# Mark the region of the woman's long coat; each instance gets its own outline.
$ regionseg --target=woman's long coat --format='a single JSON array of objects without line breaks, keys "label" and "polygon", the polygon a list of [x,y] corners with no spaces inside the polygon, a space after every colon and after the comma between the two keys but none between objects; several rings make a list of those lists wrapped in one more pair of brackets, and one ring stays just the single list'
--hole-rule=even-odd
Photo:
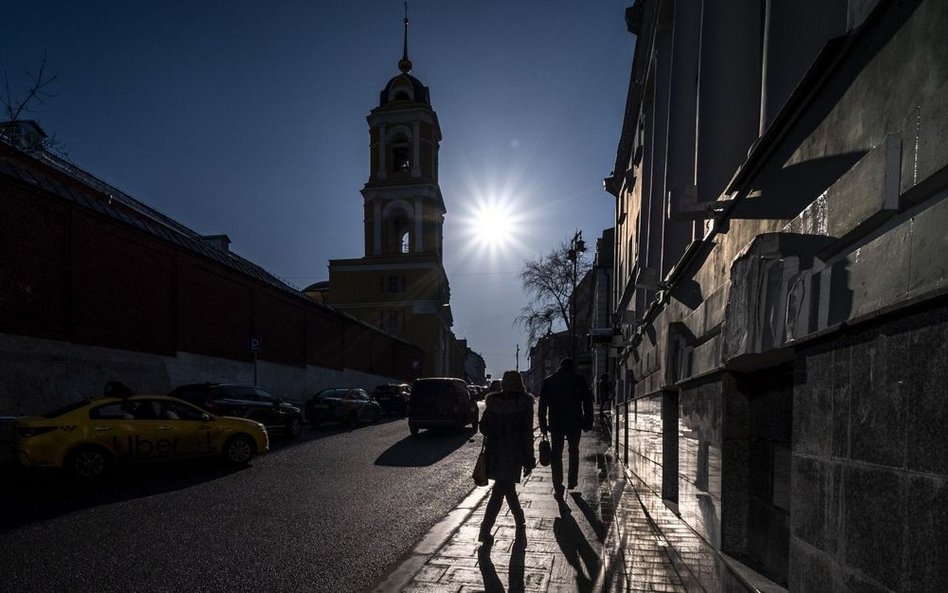
[{"label": "woman's long coat", "polygon": [[513,482],[519,482],[522,470],[526,468],[533,469],[535,462],[533,447],[533,397],[523,393],[502,391],[487,396],[485,410],[480,421],[480,431],[483,435],[487,460],[488,477],[492,479]]}]

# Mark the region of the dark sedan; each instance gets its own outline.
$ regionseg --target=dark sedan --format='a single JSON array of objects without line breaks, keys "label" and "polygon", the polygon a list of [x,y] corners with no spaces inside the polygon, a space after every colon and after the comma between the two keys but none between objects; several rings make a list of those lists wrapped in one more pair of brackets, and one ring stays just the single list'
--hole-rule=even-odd
[{"label": "dark sedan", "polygon": [[176,388],[168,395],[187,401],[216,415],[248,418],[264,424],[270,434],[281,434],[294,439],[301,435],[303,421],[302,412],[300,408],[277,397],[256,386],[228,383],[204,383],[184,385]]},{"label": "dark sedan", "polygon": [[402,416],[406,415],[411,392],[410,386],[406,384],[389,383],[375,387],[373,394],[373,398],[380,404],[382,411],[388,414],[396,414]]}]

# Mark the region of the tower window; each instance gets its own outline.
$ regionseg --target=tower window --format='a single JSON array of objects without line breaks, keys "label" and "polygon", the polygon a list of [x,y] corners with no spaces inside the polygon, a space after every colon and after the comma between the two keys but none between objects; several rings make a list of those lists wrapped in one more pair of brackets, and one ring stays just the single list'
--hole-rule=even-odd
[{"label": "tower window", "polygon": [[405,134],[399,133],[392,137],[390,141],[392,159],[391,160],[392,172],[401,173],[406,173],[410,171],[412,166],[410,155],[411,153],[411,147],[409,139]]},{"label": "tower window", "polygon": [[412,218],[401,208],[395,208],[386,217],[386,246],[385,253],[390,254],[409,254],[411,247],[412,223]]},{"label": "tower window", "polygon": [[394,172],[408,172],[411,167],[411,163],[407,146],[397,146],[393,148]]},{"label": "tower window", "polygon": [[387,288],[386,292],[391,293],[400,293],[405,291],[405,276],[388,276],[386,278]]},{"label": "tower window", "polygon": [[397,335],[404,333],[405,315],[404,311],[398,310],[389,310],[380,313],[380,328],[384,331]]}]

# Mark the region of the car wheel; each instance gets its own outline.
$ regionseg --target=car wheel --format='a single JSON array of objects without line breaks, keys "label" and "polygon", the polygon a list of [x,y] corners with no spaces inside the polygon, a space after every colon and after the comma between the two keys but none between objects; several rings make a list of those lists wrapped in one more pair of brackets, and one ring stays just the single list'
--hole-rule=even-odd
[{"label": "car wheel", "polygon": [[88,480],[99,478],[107,472],[111,464],[111,460],[108,453],[100,447],[94,446],[82,446],[71,452],[64,463],[64,467],[74,476],[81,479]]},{"label": "car wheel", "polygon": [[372,423],[376,423],[380,420],[381,416],[381,411],[378,409],[376,409],[372,417],[371,421]]},{"label": "car wheel", "polygon": [[301,435],[302,429],[302,421],[299,417],[291,417],[286,427],[286,432],[287,436],[291,439],[297,439]]},{"label": "car wheel", "polygon": [[256,451],[256,447],[252,438],[246,435],[240,434],[232,437],[225,443],[223,450],[223,455],[226,461],[233,465],[248,465],[255,455]]},{"label": "car wheel", "polygon": [[471,423],[472,429],[476,432],[478,429],[479,424],[477,416],[476,415]]},{"label": "car wheel", "polygon": [[411,424],[410,423],[409,427],[411,435],[416,436],[419,434],[419,427]]}]

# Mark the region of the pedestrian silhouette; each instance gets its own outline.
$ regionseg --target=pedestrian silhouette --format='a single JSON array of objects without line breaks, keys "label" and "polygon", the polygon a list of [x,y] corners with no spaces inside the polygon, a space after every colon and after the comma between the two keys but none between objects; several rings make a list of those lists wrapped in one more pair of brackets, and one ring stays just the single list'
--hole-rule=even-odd
[{"label": "pedestrian silhouette", "polygon": [[508,371],[503,374],[501,392],[489,394],[485,404],[485,410],[480,421],[480,430],[484,437],[488,478],[494,480],[478,539],[488,548],[493,542],[492,530],[502,503],[505,498],[511,513],[514,518],[518,532],[525,528],[525,516],[515,488],[522,476],[526,477],[536,465],[533,449],[533,398],[526,394],[520,374],[516,371]]},{"label": "pedestrian silhouette", "polygon": [[593,414],[592,397],[584,379],[576,372],[572,358],[563,358],[557,371],[543,380],[539,401],[538,416],[540,430],[545,435],[549,432],[551,436],[552,457],[551,462],[552,477],[555,497],[561,498],[564,492],[563,481],[563,455],[564,440],[568,442],[569,467],[568,472],[568,489],[577,487],[579,459],[579,443],[582,430],[592,430]]},{"label": "pedestrian silhouette", "polygon": [[599,403],[599,408],[600,416],[604,416],[605,410],[610,408],[613,395],[613,386],[608,374],[609,373],[603,373],[600,377],[597,383],[597,395]]}]

